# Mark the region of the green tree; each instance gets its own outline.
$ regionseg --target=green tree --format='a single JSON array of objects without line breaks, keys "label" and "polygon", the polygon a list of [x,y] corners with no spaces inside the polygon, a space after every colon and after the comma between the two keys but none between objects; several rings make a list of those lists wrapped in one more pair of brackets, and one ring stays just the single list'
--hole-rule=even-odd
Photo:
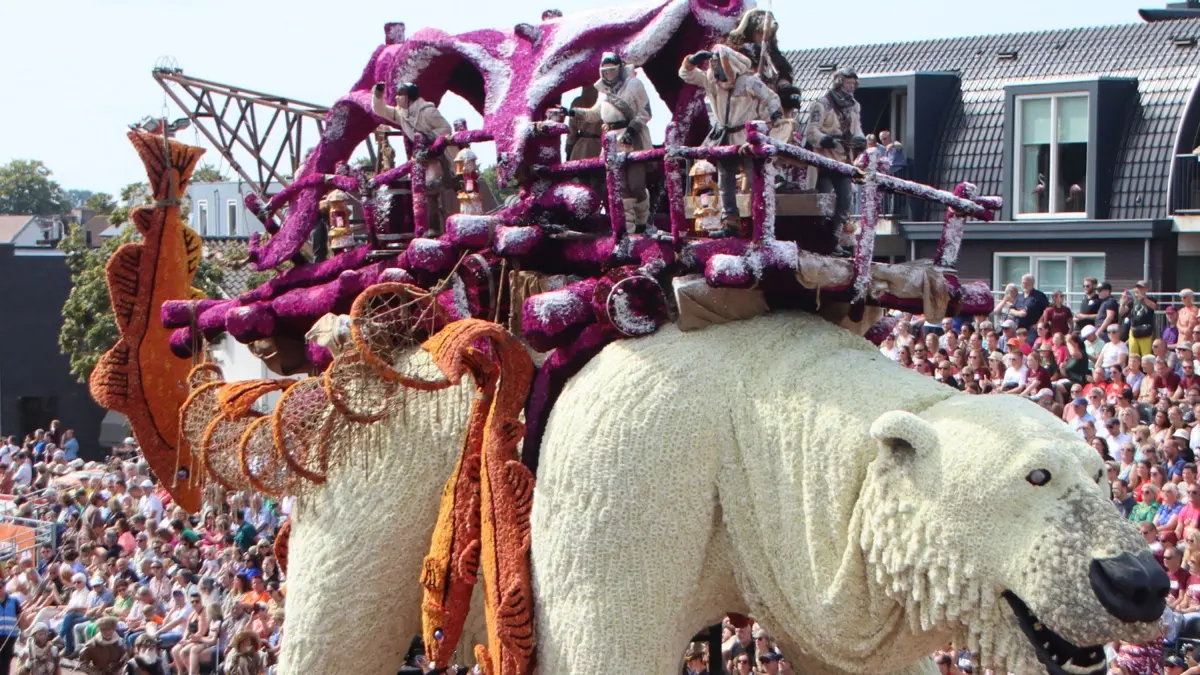
[{"label": "green tree", "polygon": [[65,213],[71,210],[71,202],[63,188],[52,177],[52,172],[39,160],[13,160],[0,168],[0,214],[16,214],[51,215]]},{"label": "green tree", "polygon": [[73,208],[80,208],[84,207],[89,198],[93,196],[93,192],[89,190],[77,189],[73,189],[67,190],[65,192]]},{"label": "green tree", "polygon": [[517,190],[510,185],[500,186],[498,181],[496,165],[492,165],[483,169],[480,173],[480,179],[488,186],[498,202],[502,204],[511,196],[516,194]]},{"label": "green tree", "polygon": [[204,183],[227,182],[228,178],[215,166],[209,163],[206,163],[199,166],[193,173],[191,183]]},{"label": "green tree", "polygon": [[121,191],[119,205],[110,212],[110,224],[115,225],[120,225],[128,221],[130,212],[134,207],[151,204],[151,195],[148,183],[144,182],[127,184]]},{"label": "green tree", "polygon": [[[135,228],[131,224],[121,230],[120,235],[107,239],[99,249],[89,249],[86,245],[85,235],[81,227],[73,224],[58,246],[66,255],[66,262],[72,277],[72,290],[62,309],[63,321],[59,337],[60,350],[69,358],[71,372],[82,382],[86,383],[94,367],[103,354],[115,344],[119,336],[111,305],[105,273],[106,263],[122,244],[141,239]],[[203,256],[193,284],[211,297],[223,297],[221,286],[224,281],[223,266]]]},{"label": "green tree", "polygon": [[90,195],[82,206],[85,209],[91,210],[99,214],[110,214],[114,212],[118,205],[115,199],[110,195],[106,193],[96,193]]}]

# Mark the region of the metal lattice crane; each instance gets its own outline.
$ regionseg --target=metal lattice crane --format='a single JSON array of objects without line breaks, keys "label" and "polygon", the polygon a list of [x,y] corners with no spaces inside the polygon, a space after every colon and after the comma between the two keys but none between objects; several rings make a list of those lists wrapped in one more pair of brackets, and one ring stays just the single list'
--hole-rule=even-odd
[{"label": "metal lattice crane", "polygon": [[[181,69],[172,65],[157,65],[151,75],[204,137],[217,149],[238,175],[261,195],[273,181],[287,186],[302,163],[307,148],[316,144],[324,130],[327,107],[185,75]],[[364,144],[371,164],[375,163],[374,146],[368,142]]]}]

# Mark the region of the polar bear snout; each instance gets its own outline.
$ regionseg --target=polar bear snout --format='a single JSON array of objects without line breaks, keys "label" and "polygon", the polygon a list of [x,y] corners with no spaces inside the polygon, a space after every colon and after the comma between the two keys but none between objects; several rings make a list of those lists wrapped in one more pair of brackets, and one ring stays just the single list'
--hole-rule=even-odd
[{"label": "polar bear snout", "polygon": [[1100,603],[1115,617],[1126,622],[1146,622],[1159,620],[1165,608],[1165,598],[1169,590],[1169,578],[1148,550],[1135,555],[1125,551],[1116,557],[1092,559],[1089,574],[1091,586]]}]

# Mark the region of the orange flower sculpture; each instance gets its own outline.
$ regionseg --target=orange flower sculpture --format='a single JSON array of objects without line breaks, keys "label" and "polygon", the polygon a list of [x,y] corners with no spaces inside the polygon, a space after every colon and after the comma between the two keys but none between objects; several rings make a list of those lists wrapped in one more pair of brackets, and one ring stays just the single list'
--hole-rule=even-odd
[{"label": "orange flower sculpture", "polygon": [[192,467],[191,449],[180,443],[178,413],[188,394],[187,377],[192,364],[174,356],[169,349],[170,332],[163,326],[159,310],[165,301],[202,297],[191,285],[199,264],[202,246],[200,238],[181,220],[180,201],[203,150],[144,132],[130,132],[128,136],[146,167],[155,205],[135,209],[130,216],[143,240],[122,245],[107,263],[106,272],[112,306],[121,338],[101,359],[89,379],[92,396],[101,406],[122,413],[129,419],[133,432],[148,463],[171,493],[174,502],[194,513],[201,505],[201,482],[197,480],[174,480],[180,467]]},{"label": "orange flower sculpture", "polygon": [[[446,663],[458,640],[468,607],[476,570],[481,567],[484,586],[488,646],[476,646],[476,657],[486,675],[526,675],[532,671],[535,644],[530,559],[530,515],[535,477],[521,462],[517,448],[525,429],[519,418],[531,382],[533,366],[525,347],[499,325],[474,318],[453,323],[424,343],[449,380],[457,381],[467,372],[474,374],[481,396],[473,411],[461,461],[446,487],[423,577],[425,587],[424,622],[427,651],[438,666]],[[439,636],[433,629],[439,626],[444,630]]]}]

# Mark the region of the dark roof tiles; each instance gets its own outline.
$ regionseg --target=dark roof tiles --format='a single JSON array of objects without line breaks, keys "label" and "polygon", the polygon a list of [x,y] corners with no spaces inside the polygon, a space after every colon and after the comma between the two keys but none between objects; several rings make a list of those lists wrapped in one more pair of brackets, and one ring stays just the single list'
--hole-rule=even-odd
[{"label": "dark roof tiles", "polygon": [[[956,70],[960,75],[961,95],[948,102],[949,109],[934,163],[935,185],[948,189],[964,179],[977,183],[985,194],[1000,192],[1004,86],[1046,80],[1092,79],[1098,76],[1137,77],[1139,100],[1129,126],[1129,136],[1123,140],[1112,197],[1112,219],[1164,217],[1166,210],[1165,188],[1178,125],[1200,74],[1200,47],[1182,48],[1172,45],[1173,36],[1200,36],[1200,19],[1101,27],[793,51],[787,54],[796,70],[798,83],[808,101],[817,97],[828,87],[832,74],[818,71],[816,65],[827,63],[855,67],[861,75]],[[1000,52],[1017,52],[1016,60],[999,60]]]}]

